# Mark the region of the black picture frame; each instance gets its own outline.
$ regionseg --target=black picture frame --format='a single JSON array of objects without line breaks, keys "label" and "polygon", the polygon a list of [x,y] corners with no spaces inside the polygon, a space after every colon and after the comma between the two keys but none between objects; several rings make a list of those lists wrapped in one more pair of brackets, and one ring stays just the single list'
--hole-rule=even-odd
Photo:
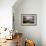
[{"label": "black picture frame", "polygon": [[21,14],[21,24],[25,26],[36,26],[37,24],[37,14]]}]

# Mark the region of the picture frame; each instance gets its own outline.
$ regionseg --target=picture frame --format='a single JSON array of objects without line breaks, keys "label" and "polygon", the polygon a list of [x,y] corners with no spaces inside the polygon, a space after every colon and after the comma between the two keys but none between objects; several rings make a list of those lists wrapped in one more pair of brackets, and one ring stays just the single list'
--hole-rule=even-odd
[{"label": "picture frame", "polygon": [[21,24],[25,26],[36,26],[37,24],[37,14],[21,14]]}]

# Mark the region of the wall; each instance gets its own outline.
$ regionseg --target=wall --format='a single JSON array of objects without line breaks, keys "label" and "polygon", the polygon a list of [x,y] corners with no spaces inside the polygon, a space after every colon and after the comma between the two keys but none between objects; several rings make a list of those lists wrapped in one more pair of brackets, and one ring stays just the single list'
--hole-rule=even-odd
[{"label": "wall", "polygon": [[12,29],[12,8],[13,4],[17,1],[15,0],[0,0],[0,27],[6,27],[10,29]]},{"label": "wall", "polygon": [[[23,2],[21,2],[16,8],[16,6],[15,4],[13,10],[14,14],[15,19],[14,17],[15,20],[14,25],[15,23],[15,30],[18,30],[18,32],[22,32],[23,34],[24,39],[27,39],[25,38],[29,39],[34,40],[36,45],[37,46],[41,46],[41,1],[39,0],[23,0]],[[21,14],[37,14],[37,25],[35,26],[22,26],[21,23]]]},{"label": "wall", "polygon": [[46,0],[42,0],[41,3],[41,37],[42,39],[41,38],[42,42],[42,46],[46,46]]}]

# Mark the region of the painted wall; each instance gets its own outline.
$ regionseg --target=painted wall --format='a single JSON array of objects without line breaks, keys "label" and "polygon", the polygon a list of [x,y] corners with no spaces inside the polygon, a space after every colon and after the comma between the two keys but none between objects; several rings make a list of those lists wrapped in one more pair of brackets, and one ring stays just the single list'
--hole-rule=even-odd
[{"label": "painted wall", "polygon": [[12,7],[16,1],[17,0],[0,0],[0,27],[8,27],[6,28],[12,29]]},{"label": "painted wall", "polygon": [[41,37],[42,39],[41,38],[42,42],[42,46],[46,46],[46,0],[42,0],[41,3]]},{"label": "painted wall", "polygon": [[[13,10],[15,22],[14,21],[15,26],[15,30],[18,30],[18,32],[22,32],[23,34],[24,39],[27,39],[25,38],[29,39],[34,40],[36,45],[37,46],[41,46],[41,1],[39,0],[23,0],[16,8],[17,3],[15,6],[14,4],[14,9]],[[37,14],[37,25],[35,26],[22,26],[21,23],[21,14]]]}]

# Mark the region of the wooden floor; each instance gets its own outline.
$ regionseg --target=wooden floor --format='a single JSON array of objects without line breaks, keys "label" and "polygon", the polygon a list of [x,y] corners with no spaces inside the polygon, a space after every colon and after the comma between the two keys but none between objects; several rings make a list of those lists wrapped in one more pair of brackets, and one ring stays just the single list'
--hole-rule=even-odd
[{"label": "wooden floor", "polygon": [[6,40],[6,42],[5,42],[1,45],[0,46],[16,46],[15,43],[15,39],[11,40]]}]

